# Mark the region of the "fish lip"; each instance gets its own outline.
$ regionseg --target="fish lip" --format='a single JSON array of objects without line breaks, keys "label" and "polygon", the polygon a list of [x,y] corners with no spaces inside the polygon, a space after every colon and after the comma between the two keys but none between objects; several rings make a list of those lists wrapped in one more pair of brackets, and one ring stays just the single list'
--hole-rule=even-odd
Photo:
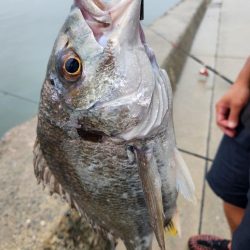
[{"label": "fish lip", "polygon": [[108,10],[106,10],[105,4],[101,1],[97,1],[100,3],[98,4],[97,5],[96,1],[89,0],[91,1],[82,0],[75,0],[74,2],[76,7],[80,9],[84,18],[88,21],[94,21],[101,24],[108,26],[112,23],[112,19]]}]

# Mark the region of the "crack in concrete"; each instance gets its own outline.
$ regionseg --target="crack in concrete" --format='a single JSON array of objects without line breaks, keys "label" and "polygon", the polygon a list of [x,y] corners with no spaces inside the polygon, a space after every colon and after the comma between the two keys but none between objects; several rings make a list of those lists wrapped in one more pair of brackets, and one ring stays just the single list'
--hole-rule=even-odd
[{"label": "crack in concrete", "polygon": [[[212,129],[213,115],[213,109],[215,93],[215,86],[216,76],[214,73],[213,77],[210,102],[209,116],[208,125],[208,131],[206,145],[206,157],[208,158],[210,154],[210,146]],[[205,169],[203,183],[202,194],[200,212],[199,224],[198,233],[201,234],[202,230],[203,222],[204,206],[205,202],[206,186],[206,177],[209,167],[209,162],[207,159],[205,162]],[[221,0],[220,5],[218,20],[217,38],[217,42],[216,47],[214,58],[214,65],[216,69],[216,67],[218,63],[219,43],[220,37],[221,24],[222,14],[223,0]]]}]

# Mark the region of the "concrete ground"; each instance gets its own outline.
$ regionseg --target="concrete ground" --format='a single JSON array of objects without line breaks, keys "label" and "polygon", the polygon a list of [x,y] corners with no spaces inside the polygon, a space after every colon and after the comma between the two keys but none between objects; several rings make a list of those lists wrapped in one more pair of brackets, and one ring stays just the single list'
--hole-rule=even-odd
[{"label": "concrete ground", "polygon": [[[214,108],[216,102],[229,87],[229,84],[211,72],[206,80],[200,78],[199,72],[202,66],[189,57],[186,63],[175,92],[174,105],[174,118],[178,147],[213,159],[222,134],[215,125]],[[229,78],[234,80],[250,51],[249,43],[250,39],[250,33],[248,29],[250,18],[249,12],[250,4],[249,0],[213,0],[209,7],[192,46],[191,53]],[[53,203],[55,207],[60,209],[55,218],[59,221],[59,216],[68,209],[61,203],[50,198],[35,186],[35,180],[30,178],[30,174],[22,175],[20,167],[20,177],[12,192],[13,197],[9,195],[5,183],[1,182],[2,189],[7,195],[0,193],[0,202],[4,203],[0,208],[2,216],[0,223],[5,226],[0,228],[0,249],[40,249],[39,241],[50,236],[43,236],[41,232],[47,233],[56,225],[52,221],[49,204]],[[197,204],[192,204],[179,197],[179,209],[182,231],[182,238],[168,238],[166,250],[187,250],[187,239],[192,235],[203,233],[213,234],[223,237],[230,238],[230,233],[222,211],[221,202],[213,193],[206,183],[204,177],[210,166],[210,162],[187,154],[183,154],[192,174],[196,187]],[[30,123],[22,126],[18,131],[13,133],[2,142],[2,148],[0,152],[0,161],[6,154],[10,155],[4,164],[13,172],[17,170],[17,160],[21,158],[21,154],[25,155],[21,165],[24,170],[27,165],[32,172],[31,156],[24,153],[31,152],[34,139],[35,120]],[[47,213],[42,215],[36,209],[37,215],[35,221],[29,216],[34,215],[32,211],[34,203],[30,199],[31,195],[44,197],[36,206],[43,210],[45,205]],[[34,189],[27,191],[28,195],[19,200],[15,199],[22,187],[29,182],[33,182]],[[14,211],[13,204],[20,208],[20,203],[25,200],[21,220],[16,221],[20,209]],[[23,140],[23,144],[29,144],[29,149],[24,151],[20,144],[22,133],[28,135]],[[6,223],[11,221],[14,225],[19,224],[15,231],[8,231],[3,229],[9,227]],[[17,240],[20,234],[27,233],[25,247],[22,247],[22,240]],[[16,179],[9,175],[7,182],[16,183]],[[7,143],[12,140],[13,148],[8,148]],[[158,250],[156,241],[152,250]],[[118,247],[119,250],[124,249],[121,243]],[[32,128],[31,132],[27,134],[27,128]],[[7,167],[0,173],[8,172]],[[34,235],[37,229],[40,235]],[[6,218],[12,216],[12,221]],[[42,238],[37,241],[37,236]],[[20,245],[14,244],[16,241]]]},{"label": "concrete ground", "polygon": [[[227,82],[210,72],[207,81],[200,81],[199,70],[203,67],[193,60],[189,58],[186,64],[176,90],[174,101],[174,115],[177,143],[179,147],[210,158],[214,158],[222,134],[215,124],[215,104],[220,97],[227,91],[230,86]],[[209,7],[192,46],[191,53],[207,64],[215,68],[221,73],[234,81],[239,71],[250,54],[250,49],[249,45],[250,37],[249,27],[250,17],[248,11],[250,7],[250,2],[246,0],[213,0]],[[213,234],[223,237],[230,238],[230,233],[222,210],[221,201],[214,195],[209,186],[205,182],[204,177],[210,167],[210,162],[184,154],[184,157],[191,170],[196,187],[196,195],[198,201],[196,205],[188,204],[186,201],[180,200],[180,210],[183,235],[182,239],[171,239],[168,249],[174,249],[181,250],[186,249],[186,243],[189,236],[200,233]]]}]

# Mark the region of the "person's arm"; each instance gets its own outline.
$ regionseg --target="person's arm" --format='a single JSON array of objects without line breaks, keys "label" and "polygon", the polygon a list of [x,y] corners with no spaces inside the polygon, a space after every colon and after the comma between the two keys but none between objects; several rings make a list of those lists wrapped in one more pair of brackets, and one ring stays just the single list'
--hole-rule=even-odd
[{"label": "person's arm", "polygon": [[226,93],[218,102],[216,105],[216,119],[218,125],[227,136],[234,137],[236,134],[236,127],[238,126],[240,113],[245,106],[248,102],[250,98],[250,56],[244,66],[240,72],[235,82],[232,86]]}]

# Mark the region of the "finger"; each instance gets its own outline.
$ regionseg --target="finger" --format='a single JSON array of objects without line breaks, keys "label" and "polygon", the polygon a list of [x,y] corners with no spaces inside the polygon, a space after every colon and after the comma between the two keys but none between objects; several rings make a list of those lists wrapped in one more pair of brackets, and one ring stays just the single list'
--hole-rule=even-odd
[{"label": "finger", "polygon": [[239,105],[233,105],[230,110],[229,116],[228,119],[228,128],[234,129],[238,126],[239,118],[242,107]]},{"label": "finger", "polygon": [[229,108],[224,106],[223,104],[223,106],[219,104],[216,107],[216,116],[217,122],[224,121],[222,120],[227,120],[229,112]]},{"label": "finger", "polygon": [[223,129],[227,129],[228,127],[228,121],[226,120],[222,120],[224,121],[217,121],[217,126],[218,124],[219,128]]},{"label": "finger", "polygon": [[220,128],[224,134],[230,137],[235,137],[236,135],[236,130],[224,127],[219,126],[221,127]]},{"label": "finger", "polygon": [[223,109],[219,110],[216,113],[216,122],[219,127],[221,126],[226,128],[227,126],[228,128],[228,109],[224,109],[222,110]]},{"label": "finger", "polygon": [[229,129],[225,129],[224,133],[228,136],[232,138],[236,136],[236,131],[234,130]]}]

